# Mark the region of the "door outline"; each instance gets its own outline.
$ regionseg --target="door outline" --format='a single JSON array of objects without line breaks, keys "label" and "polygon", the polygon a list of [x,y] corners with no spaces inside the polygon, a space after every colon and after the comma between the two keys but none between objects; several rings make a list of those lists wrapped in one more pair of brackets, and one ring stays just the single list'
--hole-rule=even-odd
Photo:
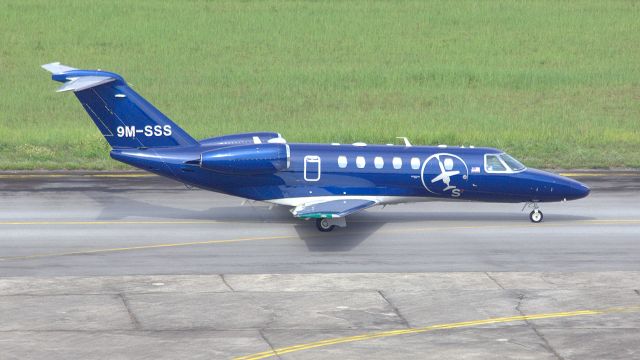
[{"label": "door outline", "polygon": [[[320,156],[316,155],[306,155],[304,158],[304,171],[303,169],[304,180],[311,182],[319,181],[321,176],[321,160]],[[308,164],[314,164],[317,163],[317,172],[310,171],[308,174]],[[314,177],[309,177],[309,175],[317,175]]]}]

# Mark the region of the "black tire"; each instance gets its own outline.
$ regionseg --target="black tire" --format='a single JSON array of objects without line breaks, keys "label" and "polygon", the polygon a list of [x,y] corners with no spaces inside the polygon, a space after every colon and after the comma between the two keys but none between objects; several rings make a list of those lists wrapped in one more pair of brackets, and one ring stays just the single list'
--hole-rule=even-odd
[{"label": "black tire", "polygon": [[319,231],[324,232],[328,232],[332,231],[335,227],[335,225],[329,225],[329,223],[327,219],[323,218],[319,219],[316,219],[316,226]]},{"label": "black tire", "polygon": [[529,215],[530,221],[534,223],[539,223],[543,220],[543,216],[544,217],[542,212],[538,210],[533,210]]}]

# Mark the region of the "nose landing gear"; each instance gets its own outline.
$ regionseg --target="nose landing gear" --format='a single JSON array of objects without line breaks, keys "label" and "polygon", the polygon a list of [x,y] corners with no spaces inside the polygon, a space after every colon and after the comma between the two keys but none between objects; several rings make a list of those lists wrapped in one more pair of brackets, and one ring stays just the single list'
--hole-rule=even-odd
[{"label": "nose landing gear", "polygon": [[534,223],[538,223],[542,222],[543,218],[544,217],[542,212],[539,208],[537,202],[526,202],[522,210],[524,211],[525,208],[530,207],[534,209],[530,212],[529,217],[530,221]]},{"label": "nose landing gear", "polygon": [[536,210],[531,211],[529,215],[530,220],[534,223],[538,223],[542,221],[543,219],[543,213],[538,209],[534,209]]}]

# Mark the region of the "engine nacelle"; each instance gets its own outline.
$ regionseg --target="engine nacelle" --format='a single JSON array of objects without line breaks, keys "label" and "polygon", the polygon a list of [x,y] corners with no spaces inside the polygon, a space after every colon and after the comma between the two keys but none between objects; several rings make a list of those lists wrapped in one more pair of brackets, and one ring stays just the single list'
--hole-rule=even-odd
[{"label": "engine nacelle", "polygon": [[205,152],[201,154],[200,165],[203,169],[221,173],[241,175],[269,174],[288,169],[290,165],[290,152],[288,144],[270,143],[272,144],[258,144],[231,146]]},{"label": "engine nacelle", "polygon": [[204,146],[213,145],[236,145],[249,144],[272,143],[286,143],[286,141],[279,133],[271,132],[254,132],[250,133],[246,133],[226,135],[200,140],[199,143]]}]

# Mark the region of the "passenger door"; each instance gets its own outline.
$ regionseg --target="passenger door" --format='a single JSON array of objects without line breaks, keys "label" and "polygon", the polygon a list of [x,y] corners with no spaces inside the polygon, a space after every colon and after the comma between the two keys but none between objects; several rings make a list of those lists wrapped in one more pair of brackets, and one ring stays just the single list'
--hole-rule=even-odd
[{"label": "passenger door", "polygon": [[310,182],[319,181],[321,176],[321,160],[320,156],[316,155],[308,155],[304,157],[304,180]]}]

